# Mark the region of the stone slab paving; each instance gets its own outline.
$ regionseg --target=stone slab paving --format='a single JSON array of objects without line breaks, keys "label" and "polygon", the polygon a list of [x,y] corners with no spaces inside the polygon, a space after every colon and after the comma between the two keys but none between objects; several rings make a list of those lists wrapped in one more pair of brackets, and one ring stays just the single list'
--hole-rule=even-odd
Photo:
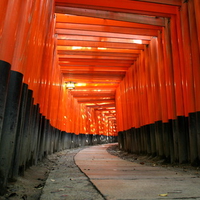
[{"label": "stone slab paving", "polygon": [[88,176],[90,180],[98,189],[107,200],[137,200],[141,200],[146,199],[150,200],[161,199],[200,199],[200,178],[197,176],[171,170],[158,166],[147,166],[132,162],[124,160],[118,157],[109,154],[106,150],[109,146],[114,144],[107,144],[105,145],[93,146],[85,149],[79,152],[75,157],[75,161],[81,170]]}]

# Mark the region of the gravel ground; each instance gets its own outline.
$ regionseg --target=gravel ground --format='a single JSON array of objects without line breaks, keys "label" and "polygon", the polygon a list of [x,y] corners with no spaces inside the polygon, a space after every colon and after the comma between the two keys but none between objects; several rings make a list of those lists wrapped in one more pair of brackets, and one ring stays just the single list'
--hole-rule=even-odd
[{"label": "gravel ground", "polygon": [[100,193],[90,181],[87,177],[76,165],[74,161],[74,157],[78,152],[87,147],[79,147],[81,148],[70,149],[66,150],[50,155],[36,166],[33,166],[26,171],[24,177],[18,177],[17,182],[9,183],[8,188],[8,192],[4,196],[0,196],[0,200],[22,200],[20,199],[27,200],[85,200],[102,200],[104,199]]},{"label": "gravel ground", "polygon": [[83,148],[79,148],[79,149],[70,150],[66,150],[61,152],[57,154],[52,155],[50,159],[52,161],[55,163],[54,168],[50,173],[45,185],[40,199],[43,200],[60,200],[64,199],[71,200],[102,200],[104,199],[98,190],[93,185],[85,174],[81,172],[79,168],[76,165],[74,161],[74,156]]}]

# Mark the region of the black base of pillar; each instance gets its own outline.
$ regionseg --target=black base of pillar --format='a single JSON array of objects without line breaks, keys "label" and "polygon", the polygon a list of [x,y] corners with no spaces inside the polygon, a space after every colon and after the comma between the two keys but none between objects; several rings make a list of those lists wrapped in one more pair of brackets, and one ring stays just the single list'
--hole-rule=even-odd
[{"label": "black base of pillar", "polygon": [[16,137],[17,133],[17,127],[21,96],[22,88],[22,80],[23,76],[20,72],[11,71],[10,73],[10,77],[8,86],[8,90],[6,102],[6,108],[4,114],[4,119],[3,123],[2,130],[0,145],[0,187],[3,192],[6,187],[9,176],[10,169],[12,168],[12,162],[15,154],[14,150],[15,150]]},{"label": "black base of pillar", "polygon": [[0,60],[0,76],[1,74],[0,83],[0,139],[1,141],[1,137],[3,122],[5,109],[7,93],[8,86],[9,82],[10,72],[11,65],[8,63],[4,61]]}]

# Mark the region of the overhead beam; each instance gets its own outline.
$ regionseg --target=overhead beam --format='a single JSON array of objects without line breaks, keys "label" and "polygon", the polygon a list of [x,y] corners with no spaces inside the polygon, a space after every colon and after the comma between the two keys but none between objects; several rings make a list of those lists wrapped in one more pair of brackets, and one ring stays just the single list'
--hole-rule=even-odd
[{"label": "overhead beam", "polygon": [[[55,12],[58,13],[75,15],[82,16],[97,18],[112,20],[116,20],[118,21],[136,23],[149,25],[158,26],[165,26],[164,18],[160,17],[161,18],[156,18],[151,16],[147,16],[143,15],[119,12],[105,11],[99,10],[95,10],[83,8],[77,8],[61,6],[56,6]],[[58,22],[59,20],[61,18],[58,18]]]},{"label": "overhead beam", "polygon": [[[124,72],[114,72],[109,74],[104,72],[86,71],[88,72],[84,71],[81,70],[77,72],[70,73],[69,76],[75,75],[90,76],[92,77],[97,76],[100,78],[103,77],[122,77],[124,74]],[[65,76],[67,76],[66,74]]]},{"label": "overhead beam", "polygon": [[[102,40],[109,42],[127,43],[131,44],[136,43],[141,39],[134,39],[118,38],[112,38],[106,37],[106,38],[91,36],[76,36],[66,35],[62,36],[58,35],[57,38],[58,39],[62,40],[81,41],[91,41],[98,42]],[[141,40],[142,44],[149,44],[149,41],[151,40]]]},{"label": "overhead beam", "polygon": [[116,68],[112,67],[79,67],[81,66],[77,67],[73,66],[72,67],[68,66],[69,67],[60,67],[60,69],[62,72],[63,73],[78,71],[82,70],[83,71],[90,71],[92,70],[98,72],[119,72],[123,71],[121,72],[126,72],[128,69],[128,67],[124,68],[126,67],[116,67],[118,68],[114,67]]},{"label": "overhead beam", "polygon": [[[111,80],[110,78],[110,80],[100,79],[97,80],[93,78],[94,79],[90,79],[82,77],[76,77],[78,78],[74,77],[71,77],[69,76],[70,77],[65,77],[65,74],[63,74],[64,76],[64,80],[65,82],[70,81],[72,81],[72,78],[73,78],[74,83],[75,82],[79,82],[90,83],[88,82],[97,83],[106,83],[115,84],[119,84],[121,81],[121,79],[115,79]],[[85,93],[84,91],[83,93]]]},{"label": "overhead beam", "polygon": [[101,109],[98,108],[94,110],[97,111],[116,111],[116,109],[105,109],[107,108]]},{"label": "overhead beam", "polygon": [[[79,94],[73,93],[73,96],[76,98],[87,98],[85,97],[90,98],[96,98],[96,94],[84,94],[86,93],[82,94],[78,93]],[[116,96],[113,94],[105,94],[107,95],[103,94],[98,94],[98,98],[113,98]]]},{"label": "overhead beam", "polygon": [[68,59],[64,58],[59,58],[59,61],[63,61],[64,63],[64,61],[68,63],[71,62],[75,62],[73,61],[77,62],[81,62],[79,63],[86,62],[96,62],[94,63],[98,64],[96,63],[101,64],[114,63],[118,62],[116,63],[123,64],[131,64],[132,61],[128,60],[121,60],[117,61],[112,59],[103,59],[99,60],[95,58],[96,59],[80,59],[78,60],[74,58],[66,58]]},{"label": "overhead beam", "polygon": [[77,30],[76,31],[68,29],[56,29],[55,33],[57,34],[64,35],[68,35],[85,36],[92,36],[105,37],[122,38],[132,39],[137,38],[139,39],[138,35],[139,36],[144,37],[144,36],[148,37],[157,36],[157,32],[155,32],[155,30],[148,31],[148,32],[145,30],[142,31],[144,32],[139,32],[141,31],[136,29],[131,32],[131,34],[124,33],[106,32],[91,31]]},{"label": "overhead beam", "polygon": [[87,51],[89,52],[83,51],[62,51],[58,50],[58,54],[61,55],[84,55],[99,56],[113,56],[117,57],[115,56],[119,57],[117,56],[122,57],[136,57],[141,54],[137,53],[134,54],[133,52],[132,54],[130,53],[125,53],[121,52],[123,53],[113,52],[101,51],[95,50],[97,51]]},{"label": "overhead beam", "polygon": [[107,100],[108,99],[102,100],[103,99],[91,100],[93,99],[89,100],[91,99],[83,100],[78,99],[78,102],[81,103],[115,103],[115,100],[113,99],[109,99]]},{"label": "overhead beam", "polygon": [[85,25],[67,24],[62,24],[62,26],[61,27],[57,26],[56,29],[56,33],[58,29],[59,30],[64,30],[81,31],[89,31],[98,32],[115,33],[125,34],[138,35],[156,36],[157,36],[158,32],[158,30],[152,29],[135,28],[115,27],[111,26],[107,27],[94,25]]},{"label": "overhead beam", "polygon": [[105,52],[105,49],[99,49],[95,47],[87,48],[78,48],[71,46],[63,47],[65,46],[59,46],[58,45],[57,50],[61,52],[66,52],[70,51],[77,52],[81,50],[83,52],[98,52],[96,51],[101,52],[116,53],[136,54],[140,54],[141,52],[141,50],[124,49],[123,50],[121,49],[117,49],[107,48]]},{"label": "overhead beam", "polygon": [[76,62],[71,62],[68,64],[64,63],[66,62],[59,61],[59,65],[61,66],[61,70],[63,67],[63,69],[67,67],[80,67],[78,66],[83,67],[93,66],[98,67],[126,67],[124,68],[130,67],[130,64],[125,64],[117,63],[117,60],[116,63],[107,63],[103,65],[101,64],[103,63],[90,62],[82,62],[84,63]]},{"label": "overhead beam", "polygon": [[60,46],[70,46],[87,47],[93,47],[106,48],[110,48],[125,49],[129,49],[142,50],[144,49],[144,45],[142,44],[132,44],[122,43],[106,42],[98,42],[86,41],[88,42],[84,41],[73,41],[61,40],[57,40],[57,45]]},{"label": "overhead beam", "polygon": [[123,60],[126,60],[133,61],[137,59],[137,57],[119,57],[113,56],[114,57],[109,56],[111,57],[107,56],[97,56],[81,55],[59,55],[59,59],[62,58],[67,59],[71,58],[80,59],[107,59],[108,61],[111,60],[121,60],[123,58]]},{"label": "overhead beam", "polygon": [[103,105],[93,105],[87,107],[98,108],[102,108],[115,107],[115,104],[107,104]]},{"label": "overhead beam", "polygon": [[153,3],[163,4],[177,6],[181,6],[182,4],[181,0],[137,0],[139,1]]},{"label": "overhead beam", "polygon": [[[57,34],[57,39],[61,39],[74,40],[96,40],[101,38],[103,38],[98,35],[93,36],[81,35],[67,35]],[[132,35],[132,38],[126,38],[126,34],[125,37],[125,38],[111,37],[107,37],[109,36],[105,37],[109,40],[120,40],[118,41],[123,40],[141,40],[150,41],[152,38],[152,36],[135,35]]]},{"label": "overhead beam", "polygon": [[136,0],[126,1],[128,0],[103,0],[99,1],[89,0],[62,0],[55,0],[56,6],[63,6],[79,8],[87,8],[100,10],[113,11],[125,12],[130,13],[134,13],[147,14],[152,15],[152,14],[160,16],[167,16],[171,15],[176,14],[177,10],[177,6],[167,5],[154,3],[148,2],[144,2]]}]

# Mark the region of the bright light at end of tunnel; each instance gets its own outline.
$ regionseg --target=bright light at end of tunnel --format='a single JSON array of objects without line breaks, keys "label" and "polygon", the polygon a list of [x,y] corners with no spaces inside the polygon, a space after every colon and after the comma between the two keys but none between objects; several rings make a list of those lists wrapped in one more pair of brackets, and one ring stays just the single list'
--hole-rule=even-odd
[{"label": "bright light at end of tunnel", "polygon": [[133,43],[138,44],[142,44],[142,40],[133,40]]},{"label": "bright light at end of tunnel", "polygon": [[79,86],[86,86],[86,83],[77,83],[74,85]]},{"label": "bright light at end of tunnel", "polygon": [[108,48],[99,47],[96,49],[101,50],[106,50]]},{"label": "bright light at end of tunnel", "polygon": [[87,47],[77,46],[72,46],[71,49],[74,50],[88,49],[91,49],[91,47]]}]

